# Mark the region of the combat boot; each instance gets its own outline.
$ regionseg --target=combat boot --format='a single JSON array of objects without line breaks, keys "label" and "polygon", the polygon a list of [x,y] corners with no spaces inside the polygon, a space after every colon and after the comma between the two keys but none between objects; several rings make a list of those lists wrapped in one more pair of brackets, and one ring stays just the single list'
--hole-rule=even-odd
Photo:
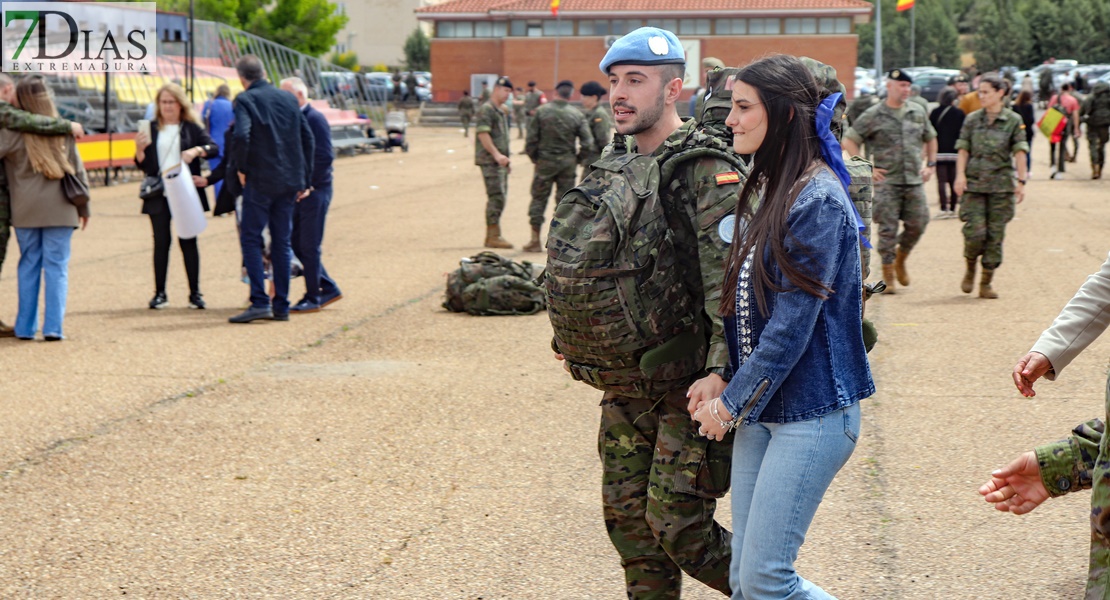
[{"label": "combat boot", "polygon": [[507,249],[513,248],[513,245],[503,238],[502,238],[499,224],[487,225],[487,232],[484,246],[488,248]]},{"label": "combat boot", "polygon": [[1096,180],[1101,178],[1102,165],[1094,165],[1092,168],[1092,179]]},{"label": "combat boot", "polygon": [[531,240],[522,249],[527,252],[542,252],[544,249],[540,241],[540,228],[532,228]]},{"label": "combat boot", "polygon": [[905,264],[908,257],[909,252],[904,251],[899,247],[896,252],[896,258],[894,264],[895,273],[899,284],[903,286],[909,286],[910,280]]},{"label": "combat boot", "polygon": [[971,294],[973,288],[977,259],[966,259],[967,265],[967,269],[961,284],[961,290],[965,293]]},{"label": "combat boot", "polygon": [[886,294],[896,294],[895,272],[895,268],[893,264],[882,264],[883,276],[883,280],[886,284],[886,288],[883,293]]},{"label": "combat boot", "polygon": [[982,273],[980,282],[979,297],[989,299],[996,299],[1000,296],[992,289],[991,284],[993,277],[994,269],[988,269],[984,267]]}]

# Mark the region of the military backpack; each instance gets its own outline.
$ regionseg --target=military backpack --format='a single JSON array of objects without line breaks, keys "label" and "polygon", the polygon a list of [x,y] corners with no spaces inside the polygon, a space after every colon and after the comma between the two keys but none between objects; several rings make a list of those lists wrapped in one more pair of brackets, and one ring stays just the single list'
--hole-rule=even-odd
[{"label": "military backpack", "polygon": [[523,315],[537,313],[545,308],[544,293],[533,280],[533,265],[529,262],[517,263],[487,250],[469,258],[461,259],[459,268],[448,275],[445,299],[442,306],[451,312],[466,312],[472,315],[486,316],[493,315]]},{"label": "military backpack", "polygon": [[547,242],[548,260],[541,282],[548,301],[548,313],[554,330],[553,349],[564,356],[573,377],[599,389],[631,397],[651,397],[683,385],[704,368],[708,338],[696,300],[684,282],[665,205],[660,195],[660,187],[679,184],[670,178],[681,163],[694,158],[711,155],[723,158],[743,170],[743,163],[720,142],[712,142],[696,132],[688,138],[689,145],[670,145],[657,157],[627,152],[624,136],[615,137],[613,151],[592,164],[592,171],[557,203]]}]

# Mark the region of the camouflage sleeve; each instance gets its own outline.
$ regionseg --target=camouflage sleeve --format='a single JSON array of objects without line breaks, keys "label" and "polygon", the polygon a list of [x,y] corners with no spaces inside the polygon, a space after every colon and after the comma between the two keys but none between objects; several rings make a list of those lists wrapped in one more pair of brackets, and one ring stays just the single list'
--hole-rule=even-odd
[{"label": "camouflage sleeve", "polygon": [[1057,443],[1035,447],[1035,453],[1041,472],[1042,482],[1053,498],[1072,492],[1092,488],[1092,475],[1099,452],[1099,446],[1105,431],[1105,423],[1100,419],[1094,419],[1075,427],[1072,436]]},{"label": "camouflage sleeve", "polygon": [[475,129],[476,133],[491,133],[493,126],[493,121],[492,106],[488,103],[482,105],[478,110]]},{"label": "camouflage sleeve", "polygon": [[612,139],[612,127],[607,117],[603,115],[593,117],[592,132],[595,142],[595,147],[598,152],[602,152]]},{"label": "camouflage sleeve", "polygon": [[924,116],[924,131],[925,129],[924,141],[927,142],[937,138],[937,131],[928,116],[928,112],[923,109],[922,112]]},{"label": "camouflage sleeve", "polygon": [[526,135],[525,154],[534,162],[537,158],[540,138],[539,125],[539,113],[538,111],[529,118]]},{"label": "camouflage sleeve", "polygon": [[725,263],[731,246],[721,238],[720,225],[724,218],[735,213],[741,177],[731,178],[726,175],[737,172],[733,166],[723,161],[709,158],[696,161],[693,167],[694,190],[696,199],[695,218],[699,263],[705,300],[704,308],[706,316],[712,327],[709,351],[706,362],[706,368],[727,368],[729,363],[728,349],[724,334],[723,318],[718,315],[725,274]]},{"label": "camouflage sleeve", "polygon": [[588,120],[584,115],[577,118],[578,126],[579,153],[592,151],[595,147],[595,140],[590,128]]},{"label": "camouflage sleeve", "polygon": [[1024,152],[1028,153],[1030,150],[1028,142],[1026,138],[1026,128],[1020,117],[1015,112],[1016,124],[1013,128],[1010,143],[1011,149],[1011,153],[1015,154],[1019,152]]},{"label": "camouflage sleeve", "polygon": [[866,137],[870,135],[871,131],[871,127],[875,113],[873,106],[862,113],[844,133],[844,137],[853,140],[857,145],[865,143]]},{"label": "camouflage sleeve", "polygon": [[9,129],[26,133],[34,133],[44,135],[66,135],[71,133],[72,129],[69,120],[38,115],[18,109],[8,103],[0,103],[0,128]]}]

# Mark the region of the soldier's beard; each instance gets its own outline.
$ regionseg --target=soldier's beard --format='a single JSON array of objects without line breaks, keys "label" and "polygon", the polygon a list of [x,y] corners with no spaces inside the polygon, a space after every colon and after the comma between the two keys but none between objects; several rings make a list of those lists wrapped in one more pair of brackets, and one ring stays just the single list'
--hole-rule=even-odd
[{"label": "soldier's beard", "polygon": [[635,117],[631,123],[616,124],[616,128],[617,132],[623,135],[636,135],[650,129],[660,120],[665,108],[664,98],[659,97],[655,105],[650,106],[643,110],[619,103],[613,107],[615,109],[622,106],[626,106],[635,110]]}]

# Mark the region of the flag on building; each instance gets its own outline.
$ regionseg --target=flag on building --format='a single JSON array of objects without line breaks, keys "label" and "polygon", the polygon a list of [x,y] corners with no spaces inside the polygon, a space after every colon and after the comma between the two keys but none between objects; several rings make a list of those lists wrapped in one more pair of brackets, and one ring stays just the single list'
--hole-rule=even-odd
[{"label": "flag on building", "polygon": [[[553,16],[558,16],[558,12],[560,5],[560,0],[551,0],[550,8]],[[901,1],[903,0],[898,0]]]},{"label": "flag on building", "polygon": [[[899,12],[908,10],[913,9],[915,0],[897,0],[896,10]],[[555,3],[559,0],[554,0]]]}]

